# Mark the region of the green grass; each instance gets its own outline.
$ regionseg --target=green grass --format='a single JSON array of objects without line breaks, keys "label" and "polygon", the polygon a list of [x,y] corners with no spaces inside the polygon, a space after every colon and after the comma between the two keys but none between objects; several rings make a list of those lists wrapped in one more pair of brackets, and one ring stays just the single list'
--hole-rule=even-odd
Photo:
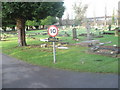
[{"label": "green grass", "polygon": [[[36,35],[38,36],[33,36],[38,39],[35,39],[35,40],[28,37],[27,38],[27,44],[31,46],[22,47],[18,47],[17,41],[17,37],[12,36],[6,39],[6,41],[1,41],[2,43],[2,49],[3,53],[7,54],[8,55],[19,59],[34,65],[47,66],[45,67],[57,68],[70,70],[82,72],[90,72],[107,73],[118,73],[118,59],[116,58],[100,55],[90,54],[85,52],[89,49],[87,47],[73,46],[67,46],[70,48],[67,50],[61,50],[57,49],[56,52],[56,60],[57,60],[56,64],[53,64],[53,60],[52,47],[46,48],[42,48],[41,49],[40,44],[45,43],[38,40],[41,38],[46,38],[50,36],[46,35],[44,36],[40,35]],[[112,41],[112,43],[107,45],[114,45],[114,44],[118,45],[118,41],[117,43],[118,38],[113,35],[104,35],[104,38],[96,38],[98,39],[102,42]],[[77,42],[72,40],[72,37],[58,37],[62,40],[71,43],[79,43]],[[77,37],[80,38],[82,40],[84,40],[85,37]],[[71,33],[70,29],[65,32]],[[60,33],[64,33],[64,31],[60,31]],[[33,32],[34,31],[28,31],[28,33],[31,32]],[[102,60],[100,61],[95,61],[97,60]],[[46,42],[49,43],[50,45],[50,42]],[[42,31],[43,30],[39,31],[42,32]],[[38,30],[37,32],[39,32]],[[80,32],[79,30],[78,32]],[[81,42],[80,40],[79,42]]]}]

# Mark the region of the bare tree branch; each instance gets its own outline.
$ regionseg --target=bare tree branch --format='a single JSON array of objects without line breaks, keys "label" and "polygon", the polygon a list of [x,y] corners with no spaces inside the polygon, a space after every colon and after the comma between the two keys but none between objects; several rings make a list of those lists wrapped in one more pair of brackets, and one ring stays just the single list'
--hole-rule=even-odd
[{"label": "bare tree branch", "polygon": [[76,15],[75,18],[75,24],[80,25],[78,24],[82,24],[81,23],[85,17],[85,14],[88,8],[88,5],[87,4],[83,5],[82,6],[82,2],[78,2],[73,4],[73,9]]}]

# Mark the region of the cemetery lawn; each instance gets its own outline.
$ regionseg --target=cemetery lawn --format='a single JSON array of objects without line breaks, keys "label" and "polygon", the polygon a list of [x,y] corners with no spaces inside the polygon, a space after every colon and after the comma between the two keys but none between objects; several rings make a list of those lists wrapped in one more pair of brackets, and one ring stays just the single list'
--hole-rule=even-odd
[{"label": "cemetery lawn", "polygon": [[[93,54],[87,53],[88,47],[74,46],[68,45],[69,49],[65,50],[56,49],[56,64],[53,63],[53,60],[52,47],[50,47],[44,48],[40,47],[40,43],[41,44],[47,43],[52,44],[51,42],[45,42],[39,41],[40,38],[44,38],[49,37],[48,35],[42,36],[39,35],[33,36],[37,39],[34,39],[27,37],[27,42],[28,46],[22,47],[18,47],[17,38],[17,36],[12,35],[5,40],[7,41],[1,41],[2,45],[0,47],[2,50],[2,52],[8,55],[16,58],[20,60],[22,60],[31,64],[41,66],[53,68],[56,68],[70,70],[82,72],[89,72],[106,73],[118,73],[118,58],[106,56]],[[102,42],[110,41],[114,42],[107,45],[114,45],[114,44],[118,45],[118,39],[114,35],[108,36],[110,35],[105,35],[104,38],[100,38],[98,39]],[[73,37],[57,37],[60,38],[64,41],[68,42],[72,44],[73,43],[77,43],[77,41],[73,41],[72,38]],[[82,40],[84,40],[84,38],[82,37],[78,37]],[[30,33],[32,33],[32,31],[27,32]],[[35,31],[38,32],[43,32],[41,31]]]}]

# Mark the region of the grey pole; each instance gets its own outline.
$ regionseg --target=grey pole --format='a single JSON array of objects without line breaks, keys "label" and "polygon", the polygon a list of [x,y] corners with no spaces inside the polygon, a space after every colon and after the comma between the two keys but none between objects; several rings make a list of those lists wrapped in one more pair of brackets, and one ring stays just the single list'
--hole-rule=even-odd
[{"label": "grey pole", "polygon": [[56,53],[55,46],[55,42],[53,42],[53,59],[54,61],[52,62],[56,63]]}]

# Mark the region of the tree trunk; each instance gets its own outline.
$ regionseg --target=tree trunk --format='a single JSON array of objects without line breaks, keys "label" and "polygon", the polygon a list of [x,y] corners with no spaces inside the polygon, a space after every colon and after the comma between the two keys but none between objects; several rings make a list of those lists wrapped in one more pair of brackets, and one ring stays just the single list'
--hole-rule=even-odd
[{"label": "tree trunk", "polygon": [[14,27],[13,25],[12,30],[15,31],[15,26]]},{"label": "tree trunk", "polygon": [[28,31],[28,24],[26,27],[26,31]]},{"label": "tree trunk", "polygon": [[62,26],[62,18],[59,18],[59,25]]},{"label": "tree trunk", "polygon": [[39,26],[35,26],[36,29],[39,29]]},{"label": "tree trunk", "polygon": [[16,19],[17,26],[18,36],[18,42],[19,46],[26,46],[27,44],[26,45],[25,32],[25,20],[20,18]]},{"label": "tree trunk", "polygon": [[2,27],[2,28],[4,31],[5,33],[6,31],[6,27]]},{"label": "tree trunk", "polygon": [[30,30],[33,30],[33,26],[29,26]]},{"label": "tree trunk", "polygon": [[43,30],[45,27],[45,25],[43,25],[42,28]]}]

